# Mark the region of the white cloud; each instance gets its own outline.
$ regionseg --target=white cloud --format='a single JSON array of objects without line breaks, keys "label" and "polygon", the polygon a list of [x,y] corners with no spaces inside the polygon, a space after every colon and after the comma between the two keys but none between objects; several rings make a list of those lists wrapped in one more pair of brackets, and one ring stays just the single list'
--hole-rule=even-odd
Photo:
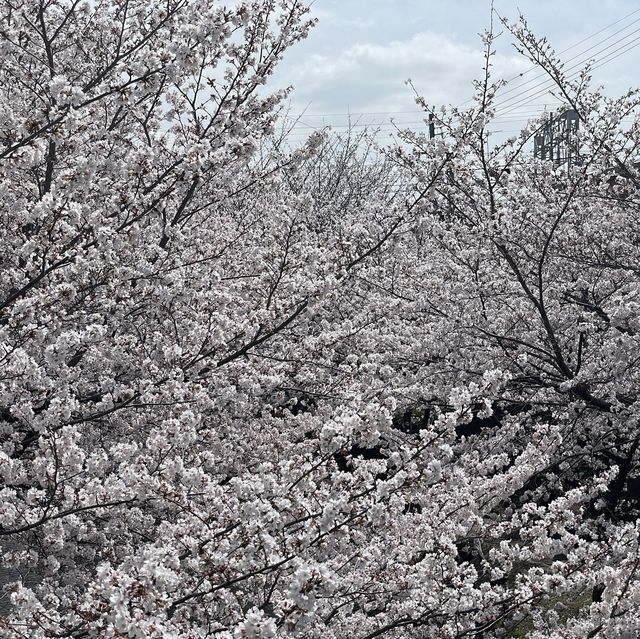
[{"label": "white cloud", "polygon": [[[356,43],[332,54],[314,53],[294,66],[289,64],[281,78],[295,87],[293,99],[295,105],[310,105],[309,112],[343,112],[416,110],[411,89],[405,85],[409,78],[431,104],[459,103],[468,99],[473,93],[472,80],[482,75],[483,53],[481,46],[469,46],[439,33],[421,32],[404,39],[385,43],[375,42]],[[494,70],[498,76],[506,72],[512,74],[528,68],[525,61],[514,55],[510,57],[498,56],[493,57]]]},{"label": "white cloud", "polygon": [[[362,124],[388,123],[393,111],[395,122],[419,125],[422,118],[413,99],[413,90],[405,84],[408,77],[430,105],[467,104],[473,93],[473,80],[482,76],[484,55],[478,34],[489,25],[489,0],[315,0],[313,11],[320,21],[307,40],[297,45],[287,54],[270,87],[293,85],[291,115],[306,112],[303,121],[312,127],[330,124],[339,127],[348,123],[347,111]],[[565,4],[552,0],[517,0],[496,0],[497,11],[517,19],[517,7],[521,7],[535,33],[547,36],[551,44],[560,51],[576,43],[581,44],[562,56],[567,59],[576,53],[594,46],[598,40],[609,35],[616,39],[616,31],[637,18],[637,0],[568,0]],[[509,111],[497,125],[503,135],[511,134],[525,124],[528,117],[557,102],[553,97],[538,94],[527,102],[527,90],[543,81],[534,72],[509,84],[497,102],[518,107],[516,113]],[[620,94],[635,81],[634,50],[595,72],[594,84],[603,83],[610,95]],[[494,78],[511,78],[530,68],[530,64],[514,51],[507,31],[497,40],[497,53],[492,59]],[[301,123],[298,136],[307,129]]]}]

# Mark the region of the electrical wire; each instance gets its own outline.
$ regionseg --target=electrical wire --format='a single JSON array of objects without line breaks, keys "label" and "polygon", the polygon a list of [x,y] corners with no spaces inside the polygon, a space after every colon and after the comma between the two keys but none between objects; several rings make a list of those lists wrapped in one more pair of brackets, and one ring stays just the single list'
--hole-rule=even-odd
[{"label": "electrical wire", "polygon": [[[564,61],[564,64],[571,62],[583,56],[591,51],[591,50],[607,41],[626,30],[634,24],[640,22],[640,18],[636,19],[621,29],[618,30],[581,52]],[[500,92],[500,96],[503,97],[520,89],[524,86],[533,82],[537,79],[544,77],[544,74],[539,74],[531,79],[508,90]],[[513,76],[510,80],[506,80],[505,83],[507,84],[520,77],[521,77],[530,71],[539,67],[535,65],[526,72]],[[625,39],[630,35],[637,33],[640,29],[637,30],[620,39],[611,45],[612,46]],[[559,56],[573,47],[570,48],[558,53]],[[640,12],[640,9],[639,9],[632,13]]]},{"label": "electrical wire", "polygon": [[[555,80],[549,79],[530,88],[521,93],[495,105],[497,114],[502,108],[505,113],[522,104],[526,104],[531,100],[547,93],[549,89],[556,85]],[[593,69],[598,62],[598,69],[604,63],[609,62],[620,56],[615,53],[621,52],[624,53],[638,45],[640,42],[640,35],[634,39],[615,49],[602,58],[592,58],[581,61],[567,68],[566,71],[576,70],[568,75],[566,79],[573,79],[579,76],[586,63],[590,60],[594,62]],[[620,41],[613,44],[597,53],[601,53],[620,43]],[[632,33],[640,33],[640,28]]]},{"label": "electrical wire", "polygon": [[[528,104],[530,100],[539,97],[548,93],[556,84],[554,80],[550,79],[529,89],[519,96],[515,96],[509,99],[505,102],[496,104],[496,115],[505,115],[512,112],[514,109]],[[601,67],[618,58],[625,53],[640,45],[640,35],[633,40],[612,51],[601,59],[593,59],[593,64],[591,68],[593,70]],[[585,61],[571,66],[566,70],[578,69],[566,76],[567,80],[575,79],[581,74]]]},{"label": "electrical wire", "polygon": [[[520,121],[525,118],[540,117],[544,111],[530,111],[536,106],[554,106],[547,103],[535,103],[531,100],[548,93],[556,85],[553,80],[544,81],[522,91],[522,87],[543,76],[540,75],[530,80],[502,93],[501,97],[516,91],[520,92],[497,105],[496,117],[491,121]],[[594,53],[590,57],[577,62],[566,69],[566,71],[578,70],[568,75],[566,79],[573,79],[579,76],[585,64],[591,60],[593,70],[600,68],[640,45],[640,36],[620,46],[601,58],[596,57],[625,41],[632,36],[640,32],[639,28]],[[308,135],[298,129],[303,128],[307,131],[320,130],[328,126],[332,128],[375,128],[379,131],[381,123],[363,123],[358,122],[341,125],[331,124],[313,125],[300,119],[285,115],[284,118],[293,122],[288,134]],[[369,111],[365,112],[305,114],[305,119],[312,118],[398,115],[424,114],[424,111]],[[570,51],[632,16],[640,12],[639,8],[563,50],[559,54]],[[565,64],[589,53],[596,47],[608,41],[613,37],[627,30],[640,20],[637,18],[622,28],[565,61]],[[391,131],[396,131],[404,125],[427,124],[425,119],[419,121],[401,122],[393,122]],[[506,80],[507,84],[539,67],[535,64],[531,68]],[[530,109],[524,113],[515,113],[520,109]],[[516,130],[500,130],[500,132],[512,132]],[[471,101],[469,100],[460,104],[458,108]],[[512,117],[504,117],[512,114]]]}]

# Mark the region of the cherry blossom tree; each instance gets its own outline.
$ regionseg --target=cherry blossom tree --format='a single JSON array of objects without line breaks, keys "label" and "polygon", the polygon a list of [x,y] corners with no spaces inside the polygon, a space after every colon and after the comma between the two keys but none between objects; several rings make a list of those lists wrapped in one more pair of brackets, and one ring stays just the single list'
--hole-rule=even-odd
[{"label": "cherry blossom tree", "polygon": [[[468,438],[458,465],[469,455],[471,475],[489,459],[495,466],[491,472],[522,467],[521,457],[533,443],[545,459],[529,460],[531,473],[506,489],[512,494],[484,515],[516,525],[499,544],[513,547],[516,556],[530,563],[529,550],[547,544],[547,560],[540,554],[527,571],[521,562],[497,571],[503,579],[525,580],[542,570],[564,600],[554,607],[543,597],[523,625],[531,637],[616,637],[637,635],[637,606],[638,426],[638,339],[636,327],[638,284],[638,90],[613,100],[590,88],[588,67],[577,81],[568,80],[548,44],[535,38],[523,22],[511,28],[523,53],[549,74],[566,102],[580,116],[580,161],[569,168],[534,159],[522,150],[542,123],[534,122],[516,138],[490,149],[486,140],[498,84],[490,83],[491,33],[487,37],[486,78],[477,83],[476,108],[441,116],[446,138],[435,143],[409,131],[404,139],[413,146],[412,154],[399,147],[399,160],[414,177],[417,190],[431,189],[430,198],[421,202],[425,210],[420,240],[425,258],[402,295],[424,305],[431,337],[442,337],[417,360],[417,370],[427,367],[442,381],[456,379],[467,388],[452,406],[470,402],[469,392],[490,369],[500,369],[509,378],[498,390],[471,408],[467,424],[458,424],[457,433]],[[557,509],[561,502],[565,521],[541,526],[533,539],[518,526],[541,508]],[[578,504],[570,498],[596,480],[606,489]],[[452,158],[436,184],[431,183],[429,172],[443,152]],[[476,564],[493,542],[482,541],[474,553]],[[398,216],[398,232],[402,230],[405,219]],[[503,453],[503,462],[497,462],[496,451]],[[587,597],[588,583],[596,586]],[[624,124],[630,114],[635,123]]]},{"label": "cherry blossom tree", "polygon": [[638,106],[634,92],[614,102],[564,78],[552,54],[522,27],[513,30],[527,53],[551,73],[583,120],[584,162],[566,172],[527,157],[523,149],[536,124],[498,149],[488,150],[485,135],[495,92],[490,76],[491,35],[487,37],[487,77],[477,85],[476,107],[441,117],[447,136],[435,142],[407,131],[402,144],[371,164],[359,150],[316,134],[296,152],[257,154],[288,92],[267,93],[262,86],[285,51],[308,32],[307,8],[296,0],[237,2],[229,9],[213,1],[16,1],[2,4],[0,88],[0,433],[0,544],[4,565],[38,576],[7,585],[11,608],[0,619],[2,637],[262,638],[495,637],[524,632],[535,638],[622,637],[639,629],[637,510],[631,488],[637,462],[638,304],[637,172],[632,162],[639,125],[624,130],[620,120]]}]

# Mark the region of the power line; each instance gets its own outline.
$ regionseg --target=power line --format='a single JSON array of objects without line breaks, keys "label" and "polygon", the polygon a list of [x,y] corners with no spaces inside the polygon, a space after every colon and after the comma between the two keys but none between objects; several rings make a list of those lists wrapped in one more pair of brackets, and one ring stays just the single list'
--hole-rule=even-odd
[{"label": "power line", "polygon": [[[640,22],[640,18],[636,19],[621,29],[618,30],[593,45],[587,49],[573,56],[564,62],[565,64],[578,58],[589,52],[594,48],[607,41],[626,30],[634,24]],[[544,74],[540,74],[535,77],[525,82],[506,91],[501,92],[501,97],[502,97],[520,89],[524,86],[534,81],[539,78],[544,77]],[[524,75],[534,69],[539,68],[539,67],[535,65],[527,71],[521,74],[515,76],[505,82],[508,83]],[[628,36],[638,32],[637,30],[618,40],[618,42],[627,38]],[[578,45],[575,45],[559,53],[559,55]],[[591,36],[580,42],[584,42],[594,36]],[[632,13],[640,13],[640,9],[639,9]],[[617,43],[613,43],[612,47]],[[605,30],[610,27],[605,27]]]},{"label": "power line", "polygon": [[[560,51],[558,55],[565,53],[590,40],[600,34],[606,31],[635,14],[640,13],[640,9],[637,9],[622,17],[579,41]],[[526,75],[532,71],[539,68],[539,66],[534,64],[523,72],[515,75],[505,81],[506,85],[517,79]],[[626,29],[637,21],[636,20],[604,40],[605,41],[614,35]],[[457,109],[473,101],[473,97],[458,105]],[[603,42],[598,42],[594,47]],[[515,90],[519,87],[515,87],[511,90]]]},{"label": "power line", "polygon": [[[397,132],[402,130],[401,126],[396,127],[384,122],[377,123],[361,124],[330,125],[331,130],[340,131],[347,131],[356,128],[369,129],[371,133],[382,132]],[[506,129],[492,130],[489,132],[519,132],[523,129],[520,128],[516,129]],[[297,130],[291,134],[305,137],[309,136],[306,131]],[[398,123],[401,125],[410,125],[417,124],[428,125],[423,121],[411,122]],[[630,122],[636,119],[632,116],[626,116],[620,119],[621,122]],[[535,116],[541,116],[544,112],[539,112]],[[492,123],[496,122],[494,119]]]},{"label": "power line", "polygon": [[[412,114],[424,113],[424,111],[369,111],[365,112],[329,113],[320,113],[304,114],[304,118],[315,117],[341,117],[365,115],[389,115]],[[626,19],[640,12],[640,9],[637,9],[588,36],[559,52],[560,55],[569,51],[584,43],[602,33]],[[634,24],[640,21],[640,17],[612,34],[583,51],[570,58],[564,62],[569,62],[587,53],[595,47],[609,40],[614,36],[626,30]],[[516,79],[521,77],[534,70],[540,67],[536,65],[532,65],[529,69],[506,80],[505,82],[509,83]],[[520,89],[525,85],[533,81],[537,78],[534,78],[522,84],[502,93],[502,96]],[[605,48],[597,53],[604,51],[639,31],[638,29],[623,38]],[[457,106],[459,107],[473,100],[470,99]],[[284,116],[290,119],[294,119],[289,116]],[[542,73],[541,75],[536,77],[543,77]]]},{"label": "power line", "polygon": [[[583,59],[577,62],[566,69],[567,72],[573,69],[580,68],[591,60],[595,60],[595,56],[599,55],[619,44],[628,38],[640,32],[640,27],[631,33],[602,49],[596,52],[591,56]],[[547,80],[520,93],[524,94],[528,93],[539,85],[549,82]],[[614,50],[611,54],[606,54],[605,58],[611,55],[622,48],[630,44],[627,42],[619,48]],[[518,98],[518,94],[512,98],[508,98],[505,102],[509,103]]]},{"label": "power line", "polygon": [[[392,112],[388,111],[372,112],[359,112],[345,113],[306,115],[302,116],[306,120],[312,117],[341,117],[346,118],[357,115],[358,116],[378,115],[382,116],[387,115],[401,114],[406,115],[424,115],[426,119],[427,114],[424,110],[416,111]],[[538,103],[530,103],[526,106],[532,107],[522,111],[519,115],[525,116],[532,113],[536,113],[540,110],[534,107],[544,107],[548,105],[548,102],[540,102]],[[292,126],[302,126],[310,128],[316,128],[322,126],[309,124],[299,118],[291,116],[283,116],[283,117],[296,123]],[[357,118],[356,122],[359,122],[361,118]]]},{"label": "power line", "polygon": [[[390,122],[385,120],[364,122],[341,123],[333,122],[325,125],[334,129],[339,128],[343,129],[356,128],[377,128],[383,126],[390,126],[395,130],[403,127],[415,125],[428,125],[426,118],[421,120],[397,121]],[[527,118],[535,118],[545,111],[539,110],[521,114],[517,117],[501,118],[493,118],[492,122],[504,123],[519,122]],[[290,125],[290,130],[302,133],[309,131],[321,130],[326,127],[319,125],[316,126],[301,122]]]},{"label": "power line", "polygon": [[[523,85],[532,83],[542,75],[534,78],[503,93],[501,97],[516,90],[520,92],[498,104],[496,115],[491,121],[496,122],[520,121],[525,118],[539,117],[545,111],[533,110],[536,106],[554,106],[546,102],[532,102],[534,98],[546,95],[555,84],[553,80],[544,81],[522,91]],[[375,122],[361,123],[359,116],[412,115],[420,114],[426,116],[425,111],[402,111],[373,111],[359,112],[304,114],[305,119],[316,118],[357,117],[357,121],[342,125],[327,123],[315,125],[287,115],[283,117],[293,122],[288,134],[307,135],[300,128],[312,131],[323,129],[327,126],[335,129],[364,128],[374,128],[380,130],[381,125],[388,126],[388,122]],[[568,75],[566,79],[573,79],[579,75],[584,64],[591,60],[593,64],[591,69],[598,69],[640,45],[640,36],[626,43],[629,38],[640,32],[639,28],[592,54],[590,58],[583,59],[567,68],[566,72],[580,67],[580,69]],[[563,65],[589,53],[596,47],[628,29],[639,21],[638,17],[630,23],[565,61]],[[639,8],[560,52],[564,53],[577,47],[632,16],[640,12]],[[383,131],[397,131],[406,125],[426,124],[425,119],[418,121],[391,122],[392,128]],[[506,81],[508,83],[539,67],[535,65],[526,71]],[[618,47],[601,58],[596,57],[613,48]],[[502,130],[499,132],[512,132],[512,130]]]},{"label": "power line", "polygon": [[[354,111],[335,113],[304,113],[301,117],[309,118],[328,117],[345,117],[365,115],[390,115],[405,114],[409,115],[420,114],[424,114],[425,110],[405,110],[403,111],[374,111],[358,112]],[[547,103],[539,102],[541,103],[532,103],[531,106],[543,106]],[[295,120],[299,119],[288,115],[283,117],[291,120]]]},{"label": "power line", "polygon": [[[527,104],[532,99],[543,95],[556,84],[554,80],[549,79],[530,88],[517,95],[512,97],[501,103],[496,104],[496,112],[500,112],[500,109],[506,109],[503,113],[503,115],[519,105]],[[640,44],[640,35],[633,40],[624,44],[606,55],[602,59],[591,58],[583,60],[567,68],[565,71],[578,70],[568,75],[566,79],[573,79],[579,76],[584,66],[589,60],[593,60],[597,65],[592,66],[592,69],[599,68],[619,57]],[[599,54],[617,45],[629,36],[640,32],[639,28],[624,38],[612,44],[597,52]]]}]

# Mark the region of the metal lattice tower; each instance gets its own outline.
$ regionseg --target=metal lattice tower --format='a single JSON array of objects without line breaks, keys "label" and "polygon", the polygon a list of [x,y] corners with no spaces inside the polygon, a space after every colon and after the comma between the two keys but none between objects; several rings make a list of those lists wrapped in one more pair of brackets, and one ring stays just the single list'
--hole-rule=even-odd
[{"label": "metal lattice tower", "polygon": [[568,169],[573,165],[580,164],[579,146],[577,134],[579,129],[579,115],[574,109],[568,109],[556,115],[551,114],[548,122],[544,124],[534,138],[534,154],[537,159],[553,161],[555,166],[566,165]]}]

